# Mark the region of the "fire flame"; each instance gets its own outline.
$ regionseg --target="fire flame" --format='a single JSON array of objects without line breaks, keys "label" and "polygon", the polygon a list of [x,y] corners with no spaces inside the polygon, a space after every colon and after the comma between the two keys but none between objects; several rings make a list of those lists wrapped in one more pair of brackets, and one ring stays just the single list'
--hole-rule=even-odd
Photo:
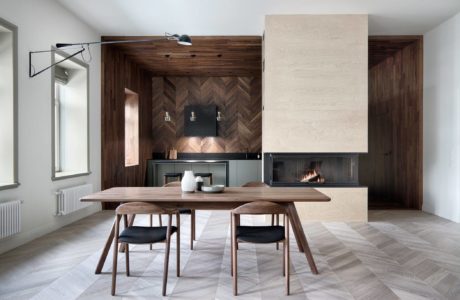
[{"label": "fire flame", "polygon": [[325,179],[317,172],[313,169],[308,169],[305,174],[301,179],[300,181],[303,182],[309,182],[324,183]]}]

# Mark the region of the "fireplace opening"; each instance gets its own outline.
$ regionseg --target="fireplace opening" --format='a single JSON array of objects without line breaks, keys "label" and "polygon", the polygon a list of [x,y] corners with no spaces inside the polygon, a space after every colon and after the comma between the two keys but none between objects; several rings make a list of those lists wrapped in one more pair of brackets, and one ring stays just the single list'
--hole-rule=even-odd
[{"label": "fireplace opening", "polygon": [[316,153],[264,153],[264,181],[271,186],[327,186],[331,187],[336,186],[358,186],[358,154]]},{"label": "fireplace opening", "polygon": [[312,161],[309,166],[305,171],[303,176],[301,177],[300,182],[309,183],[313,182],[314,183],[323,183],[325,182],[325,178],[321,174],[321,167],[322,161]]}]

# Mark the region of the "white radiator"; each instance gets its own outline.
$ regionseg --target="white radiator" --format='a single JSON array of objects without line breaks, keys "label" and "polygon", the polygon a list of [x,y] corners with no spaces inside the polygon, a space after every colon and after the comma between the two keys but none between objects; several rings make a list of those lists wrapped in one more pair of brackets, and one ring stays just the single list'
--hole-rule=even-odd
[{"label": "white radiator", "polygon": [[93,185],[91,184],[82,185],[63,189],[62,189],[57,192],[57,215],[66,215],[89,206],[93,204],[89,202],[81,202],[80,199],[85,196],[91,194],[93,190]]},{"label": "white radiator", "polygon": [[12,201],[0,203],[0,239],[19,233],[21,230],[21,201],[17,200],[16,201]]}]

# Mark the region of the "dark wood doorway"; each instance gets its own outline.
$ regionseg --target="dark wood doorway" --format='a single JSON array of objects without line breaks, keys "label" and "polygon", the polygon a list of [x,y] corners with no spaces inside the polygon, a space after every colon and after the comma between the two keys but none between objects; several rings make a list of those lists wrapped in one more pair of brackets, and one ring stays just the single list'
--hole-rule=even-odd
[{"label": "dark wood doorway", "polygon": [[391,208],[421,209],[423,200],[422,178],[423,148],[422,108],[423,102],[423,36],[370,36],[369,41],[369,153],[360,157],[360,183],[369,187],[369,209]]}]

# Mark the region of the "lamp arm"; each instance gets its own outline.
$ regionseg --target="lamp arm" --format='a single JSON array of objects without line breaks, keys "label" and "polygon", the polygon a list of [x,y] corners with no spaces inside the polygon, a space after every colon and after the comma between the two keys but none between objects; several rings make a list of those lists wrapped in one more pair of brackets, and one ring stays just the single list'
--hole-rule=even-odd
[{"label": "lamp arm", "polygon": [[40,74],[56,65],[61,63],[85,51],[84,47],[83,49],[80,50],[58,61],[43,69],[37,72],[33,71],[32,70],[32,54],[36,53],[38,52],[32,52],[34,51],[29,52],[29,77],[32,78]]},{"label": "lamp arm", "polygon": [[164,36],[159,38],[145,39],[126,40],[104,41],[87,42],[81,43],[58,43],[56,44],[56,48],[62,48],[74,46],[87,46],[97,44],[104,45],[109,44],[130,43],[136,43],[151,42],[163,40],[177,40],[179,36],[179,35],[176,34],[174,35],[166,32]]},{"label": "lamp arm", "polygon": [[[89,48],[89,46],[97,44],[102,45],[110,44],[133,43],[138,43],[151,42],[163,40],[175,40],[180,42],[180,36],[176,34],[165,33],[164,37],[148,39],[125,40],[105,41],[101,41],[78,43],[57,43],[56,46],[57,49],[34,51],[29,51],[29,77],[31,78],[36,76],[51,68],[56,65],[73,57],[81,53],[85,50],[85,46]],[[42,53],[53,52],[57,51],[62,48],[72,49],[70,47],[78,48],[78,46],[84,47],[82,49],[71,55],[39,71],[40,72],[35,72],[34,68],[32,64],[32,54]],[[191,45],[191,41],[189,37],[185,36],[188,38],[187,44]]]}]

